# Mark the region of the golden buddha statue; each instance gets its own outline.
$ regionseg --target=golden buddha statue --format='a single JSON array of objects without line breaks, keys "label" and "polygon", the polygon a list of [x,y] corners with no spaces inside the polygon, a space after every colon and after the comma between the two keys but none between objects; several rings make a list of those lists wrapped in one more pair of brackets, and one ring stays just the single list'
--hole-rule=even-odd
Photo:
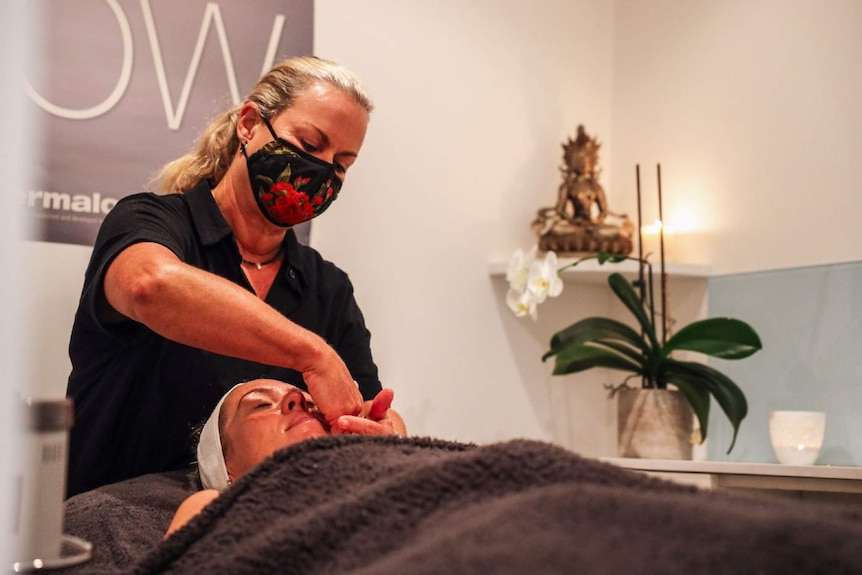
[{"label": "golden buddha statue", "polygon": [[633,223],[624,215],[613,214],[609,209],[604,191],[599,182],[598,152],[601,144],[594,138],[590,138],[581,124],[577,129],[577,136],[563,144],[563,164],[560,168],[562,177],[556,205],[538,210],[536,219],[532,222],[531,227],[538,239],[540,249],[570,255],[600,252],[628,255],[632,250]]}]

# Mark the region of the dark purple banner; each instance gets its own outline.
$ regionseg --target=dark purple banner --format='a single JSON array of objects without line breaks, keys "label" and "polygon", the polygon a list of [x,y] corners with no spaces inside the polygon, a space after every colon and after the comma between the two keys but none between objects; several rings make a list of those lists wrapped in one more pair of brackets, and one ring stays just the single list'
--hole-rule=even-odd
[{"label": "dark purple banner", "polygon": [[[313,52],[313,0],[75,0],[71,1],[30,0],[42,13],[41,48],[42,71],[25,71],[27,92],[39,118],[40,161],[32,189],[25,190],[23,203],[35,240],[92,245],[105,214],[124,196],[142,191],[158,191],[152,181],[162,165],[186,153],[211,117],[240,101],[264,72],[281,59]],[[307,241],[308,226],[297,232]]]}]

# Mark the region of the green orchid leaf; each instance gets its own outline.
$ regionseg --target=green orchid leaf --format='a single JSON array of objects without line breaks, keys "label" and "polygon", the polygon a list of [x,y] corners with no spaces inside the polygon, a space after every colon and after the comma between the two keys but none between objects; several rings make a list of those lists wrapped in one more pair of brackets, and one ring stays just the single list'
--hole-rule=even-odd
[{"label": "green orchid leaf", "polygon": [[546,360],[566,349],[579,346],[585,343],[600,340],[614,339],[622,341],[646,353],[650,352],[650,348],[639,334],[626,324],[609,318],[591,317],[579,321],[560,331],[553,336],[550,342],[550,350],[543,355],[542,360]]},{"label": "green orchid leaf", "polygon": [[662,350],[663,355],[667,355],[675,350],[687,350],[703,353],[714,357],[731,360],[746,358],[753,354],[762,348],[761,340],[756,332],[745,322],[730,318],[711,318],[692,323],[684,327],[669,339]]},{"label": "green orchid leaf", "polygon": [[612,351],[588,345],[583,345],[578,347],[568,348],[556,356],[553,375],[562,375],[574,373],[598,367],[628,371],[640,373],[640,366]]},{"label": "green orchid leaf", "polygon": [[691,407],[698,420],[701,432],[701,443],[706,439],[709,419],[710,403],[710,395],[707,389],[700,384],[696,377],[691,374],[684,372],[671,370],[665,374],[667,383],[675,385],[683,395]]},{"label": "green orchid leaf", "polygon": [[714,397],[729,420],[733,428],[733,436],[728,453],[733,449],[741,422],[746,416],[748,409],[747,402],[743,392],[730,378],[713,368],[704,364],[666,359],[663,376],[666,380],[670,374],[682,372],[690,375],[689,381],[704,388]]},{"label": "green orchid leaf", "polygon": [[618,273],[614,273],[609,276],[608,281],[611,288],[624,305],[629,309],[639,322],[643,331],[648,338],[654,350],[659,350],[660,346],[657,339],[655,328],[647,316],[641,300],[628,280]]},{"label": "green orchid leaf", "polygon": [[638,364],[645,364],[645,358],[641,351],[634,349],[628,345],[614,340],[599,339],[589,342],[593,345],[600,346],[608,348],[628,357]]}]

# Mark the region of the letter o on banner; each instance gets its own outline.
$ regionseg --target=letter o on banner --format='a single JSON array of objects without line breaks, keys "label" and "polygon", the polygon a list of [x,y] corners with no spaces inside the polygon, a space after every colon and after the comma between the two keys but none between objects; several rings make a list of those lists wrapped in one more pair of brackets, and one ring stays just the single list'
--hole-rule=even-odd
[{"label": "letter o on banner", "polygon": [[77,110],[62,107],[50,102],[35,91],[29,81],[25,77],[25,88],[28,95],[36,104],[49,113],[62,118],[74,120],[82,120],[97,117],[109,111],[120,99],[128,87],[132,71],[133,55],[133,43],[129,21],[116,0],[105,0],[117,19],[123,43],[123,60],[119,79],[113,91],[105,100],[93,107]]}]

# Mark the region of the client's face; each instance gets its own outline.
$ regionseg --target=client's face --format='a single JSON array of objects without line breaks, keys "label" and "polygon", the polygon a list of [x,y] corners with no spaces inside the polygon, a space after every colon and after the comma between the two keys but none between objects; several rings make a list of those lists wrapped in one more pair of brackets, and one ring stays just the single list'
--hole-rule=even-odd
[{"label": "client's face", "polygon": [[262,379],[248,382],[236,387],[225,400],[220,413],[220,433],[224,449],[224,457],[229,477],[233,480],[246,472],[278,449],[309,438],[322,436],[328,434],[321,419],[311,411],[310,396],[306,396],[301,390],[279,381]]}]

